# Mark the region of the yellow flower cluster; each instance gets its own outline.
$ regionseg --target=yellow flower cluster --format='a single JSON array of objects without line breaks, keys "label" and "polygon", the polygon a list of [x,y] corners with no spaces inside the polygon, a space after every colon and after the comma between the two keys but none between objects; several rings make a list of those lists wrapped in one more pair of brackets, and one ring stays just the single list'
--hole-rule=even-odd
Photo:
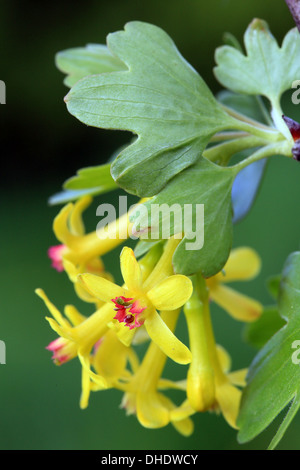
[{"label": "yellow flower cluster", "polygon": [[[82,366],[82,393],[79,406],[87,407],[91,392],[115,387],[123,393],[122,405],[128,414],[134,413],[141,424],[148,428],[160,428],[170,423],[182,434],[188,436],[193,432],[192,414],[209,410],[220,411],[231,426],[235,428],[241,396],[240,386],[244,386],[246,370],[230,372],[230,358],[226,351],[215,342],[210,316],[210,302],[214,301],[236,319],[243,321],[252,321],[258,318],[262,311],[261,304],[229,288],[227,282],[254,278],[260,268],[260,261],[256,253],[250,248],[240,248],[233,251],[223,271],[207,280],[198,275],[190,277],[173,273],[172,256],[180,240],[173,238],[153,246],[143,258],[137,261],[131,248],[123,247],[120,257],[120,267],[124,283],[120,286],[114,283],[112,276],[106,272],[101,256],[121,244],[125,240],[109,237],[110,227],[106,228],[107,239],[94,232],[85,234],[82,213],[91,202],[91,198],[85,197],[74,204],[70,203],[61,210],[54,222],[54,232],[61,244],[48,250],[56,270],[65,270],[73,284],[80,299],[95,305],[95,312],[86,318],[73,305],[66,305],[63,316],[40,288],[35,291],[45,303],[52,316],[47,319],[58,337],[46,347],[52,352],[54,362],[60,365],[78,356]],[[180,365],[189,365],[182,368],[184,376],[180,382],[161,377],[168,358]],[[181,309],[184,313],[189,336],[189,346],[185,345],[174,333]],[[180,404],[176,404],[166,395],[169,389],[179,389],[185,394]],[[144,357],[138,357],[136,345],[143,341],[148,341],[149,345]],[[120,231],[128,226],[128,213],[118,221],[117,226]]]}]

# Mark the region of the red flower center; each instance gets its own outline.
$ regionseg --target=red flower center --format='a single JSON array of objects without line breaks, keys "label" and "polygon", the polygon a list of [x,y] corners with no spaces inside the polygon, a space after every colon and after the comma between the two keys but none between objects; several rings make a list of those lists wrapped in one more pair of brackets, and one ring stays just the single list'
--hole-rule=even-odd
[{"label": "red flower center", "polygon": [[146,309],[138,306],[138,302],[132,298],[128,298],[121,296],[111,300],[117,308],[113,309],[117,312],[114,318],[121,323],[123,323],[131,329],[141,326],[145,322],[138,319],[139,315]]}]

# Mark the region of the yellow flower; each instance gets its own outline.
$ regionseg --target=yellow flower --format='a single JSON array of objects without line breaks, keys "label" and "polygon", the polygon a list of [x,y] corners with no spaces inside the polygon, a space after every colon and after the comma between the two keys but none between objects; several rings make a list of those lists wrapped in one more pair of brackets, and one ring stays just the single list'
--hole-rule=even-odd
[{"label": "yellow flower", "polygon": [[254,321],[261,315],[263,308],[260,303],[232,289],[224,284],[234,281],[252,280],[259,272],[261,264],[260,259],[255,251],[246,247],[241,247],[236,249],[232,250],[228,261],[222,271],[216,275],[206,280],[206,282],[209,292],[210,299],[214,301],[230,314],[234,318],[238,320],[247,322]]},{"label": "yellow flower", "polygon": [[172,271],[171,258],[178,241],[171,239],[167,244],[167,248],[152,272],[144,282],[141,269],[131,249],[127,247],[123,249],[120,257],[122,274],[125,284],[121,287],[101,277],[87,273],[78,276],[91,294],[114,308],[116,312],[114,319],[122,324],[123,329],[127,327],[128,335],[132,338],[137,327],[144,325],[150,337],[170,358],[179,363],[186,364],[191,361],[191,355],[188,349],[170,330],[162,319],[157,310],[174,310],[184,305],[192,293],[192,282],[184,275],[170,275]]},{"label": "yellow flower", "polygon": [[[110,224],[105,228],[85,234],[85,230],[82,218],[83,211],[91,204],[92,199],[89,195],[77,200],[76,204],[70,203],[63,207],[54,220],[53,227],[54,232],[58,240],[66,247],[62,254],[62,262],[66,259],[76,265],[86,265],[89,261],[106,253],[121,243],[129,236],[128,229],[128,214],[126,214],[116,221]],[[122,237],[117,236],[122,233]]]},{"label": "yellow flower", "polygon": [[[114,330],[109,329],[104,336],[100,338],[94,346],[94,349],[89,358],[90,364],[93,368],[98,376],[101,376],[107,382],[107,387],[111,387],[123,390],[123,384],[128,382],[133,373],[127,369],[127,365],[129,364],[133,372],[137,371],[139,364],[138,357],[132,348],[124,345],[118,338]],[[90,375],[89,370],[82,368],[82,391],[80,403],[80,408],[85,408],[88,406],[89,396],[91,391],[96,391],[103,390],[103,386],[92,381]]]},{"label": "yellow flower", "polygon": [[[167,425],[171,422],[180,433],[186,436],[190,435],[193,431],[193,423],[187,416],[182,419],[172,420],[171,412],[176,410],[176,405],[168,398],[157,389],[167,357],[155,343],[151,342],[140,366],[124,388],[126,392],[122,401],[122,407],[126,409],[127,414],[136,414],[139,421],[144,427],[154,429],[163,427]],[[174,330],[180,309],[176,311],[167,311],[161,312],[162,318],[171,330]]]},{"label": "yellow flower", "polygon": [[95,299],[86,292],[77,281],[77,276],[79,273],[88,272],[96,274],[112,280],[112,276],[105,271],[104,265],[100,257],[122,243],[125,239],[129,237],[129,231],[131,226],[127,213],[115,222],[110,223],[106,228],[86,234],[82,217],[83,212],[92,202],[91,196],[85,196],[75,203],[70,203],[63,207],[54,220],[53,227],[54,232],[57,238],[63,244],[50,247],[48,251],[48,255],[52,261],[52,266],[59,271],[66,271],[70,279],[74,284],[75,290],[79,297],[88,302],[95,302]]},{"label": "yellow flower", "polygon": [[[216,345],[214,363],[214,369],[215,379],[214,377],[215,391],[214,400],[212,401],[211,406],[206,409],[218,413],[222,413],[228,424],[235,429],[237,429],[236,421],[238,416],[242,392],[238,387],[242,387],[246,385],[245,380],[247,372],[247,369],[242,369],[234,372],[230,372],[231,359],[227,352],[220,345]],[[187,398],[182,405],[171,412],[171,419],[180,421],[196,413],[196,411],[207,411],[205,410],[197,410],[192,406],[190,401]],[[179,383],[177,388],[181,390],[185,387],[183,381]],[[186,381],[185,388],[188,386]]]},{"label": "yellow flower", "polygon": [[246,373],[245,368],[244,370],[229,374],[230,364],[230,358],[223,348],[216,345],[210,317],[208,291],[206,287],[205,280],[199,276],[195,276],[194,281],[194,292],[192,297],[185,305],[184,309],[189,333],[190,347],[192,354],[192,361],[189,367],[186,384],[187,399],[180,408],[174,411],[172,415],[174,419],[181,419],[194,413],[197,411],[201,412],[209,410],[220,410],[229,424],[235,428],[241,397],[241,391],[234,385],[243,385]]},{"label": "yellow flower", "polygon": [[108,324],[111,319],[113,314],[113,310],[109,304],[105,304],[89,317],[85,317],[79,313],[75,307],[70,305],[66,306],[64,310],[66,319],[48,298],[42,289],[36,289],[36,293],[44,302],[53,317],[53,318],[46,317],[51,327],[60,337],[50,343],[47,348],[53,352],[53,360],[58,365],[62,364],[78,356],[79,360],[91,379],[96,383],[103,388],[109,387],[106,379],[91,371],[90,354],[93,347],[108,331]]},{"label": "yellow flower", "polygon": [[[122,384],[130,379],[131,373],[126,368],[129,362],[132,371],[136,371],[138,366],[138,359],[132,348],[126,346],[119,341],[115,332],[99,321],[95,332],[95,317],[90,317],[92,321],[80,314],[74,306],[69,305],[64,308],[65,315],[68,319],[64,318],[54,305],[50,301],[41,289],[37,289],[37,293],[43,300],[55,319],[47,318],[50,324],[55,331],[62,335],[50,343],[46,348],[53,353],[52,358],[57,366],[74,359],[78,355],[82,365],[82,392],[80,402],[80,408],[87,408],[90,392],[113,387],[122,389]],[[93,315],[100,316],[99,311]],[[101,315],[105,316],[102,310]],[[94,369],[95,373],[90,369]]]}]

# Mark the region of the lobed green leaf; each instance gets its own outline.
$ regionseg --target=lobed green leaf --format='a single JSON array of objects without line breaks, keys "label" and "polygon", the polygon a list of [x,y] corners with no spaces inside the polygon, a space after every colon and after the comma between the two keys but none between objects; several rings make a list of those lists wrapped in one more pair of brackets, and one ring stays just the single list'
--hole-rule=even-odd
[{"label": "lobed green leaf", "polygon": [[138,136],[134,143],[123,150],[112,164],[112,176],[119,185],[129,192],[141,196],[151,196],[158,193],[170,179],[197,161],[210,139],[216,132],[233,127],[236,121],[227,114],[213,96],[206,84],[195,70],[185,61],[168,35],[158,27],[142,22],[130,22],[125,26],[125,30],[110,34],[107,39],[107,45],[112,54],[126,64],[127,70],[87,77],[77,82],[66,97],[66,101],[69,112],[87,125],[108,129],[118,129],[130,131]]},{"label": "lobed green leaf", "polygon": [[84,47],[74,48],[68,49],[57,53],[55,59],[57,68],[67,75],[64,80],[64,84],[70,88],[79,80],[90,75],[110,72],[122,70],[126,69],[126,66],[117,57],[113,56],[109,50],[105,45],[95,44],[89,44]]},{"label": "lobed green leaf", "polygon": [[254,19],[247,29],[244,38],[246,53],[245,55],[234,47],[228,46],[222,46],[216,50],[215,58],[217,65],[214,70],[216,77],[223,86],[235,92],[253,95],[263,95],[267,97],[272,101],[277,101],[284,91],[288,90],[292,84],[300,75],[300,36],[297,28],[290,30],[285,37],[280,49],[276,40],[271,33],[266,22],[258,19]]},{"label": "lobed green leaf", "polygon": [[[203,158],[199,162],[177,175],[159,194],[152,198],[142,206],[146,209],[146,213],[138,206],[130,219],[140,228],[140,239],[162,237],[165,226],[170,228],[170,235],[179,233],[182,228],[185,236],[174,253],[173,262],[175,272],[187,275],[191,275],[199,271],[205,277],[209,277],[220,271],[228,258],[232,243],[232,223],[231,188],[236,172],[234,168],[223,168]],[[202,234],[205,238],[203,247],[196,249],[187,249],[187,244],[194,243],[201,239]],[[197,207],[200,203],[204,205],[204,228],[201,224],[197,215]],[[187,226],[184,218],[187,210],[191,210],[191,225]],[[181,217],[172,216],[173,210],[179,206]],[[155,204],[162,211],[152,211]]]},{"label": "lobed green leaf", "polygon": [[300,252],[295,252],[289,256],[284,267],[280,288],[279,299],[279,312],[282,318],[288,323],[268,341],[255,358],[249,370],[246,387],[243,395],[238,423],[240,429],[237,440],[242,443],[251,440],[266,428],[274,419],[288,404],[293,403],[287,415],[271,445],[272,449],[277,445],[288,425],[298,409],[300,404],[299,398],[300,386],[299,348],[300,344],[300,319],[299,315],[300,307]]}]

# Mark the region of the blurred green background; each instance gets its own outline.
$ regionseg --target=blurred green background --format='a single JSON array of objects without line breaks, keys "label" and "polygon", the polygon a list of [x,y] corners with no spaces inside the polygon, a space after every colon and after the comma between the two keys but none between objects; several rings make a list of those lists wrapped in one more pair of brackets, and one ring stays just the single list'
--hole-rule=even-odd
[{"label": "blurred green background", "polygon": [[[59,191],[64,180],[74,174],[78,168],[104,162],[119,145],[128,141],[127,133],[102,131],[84,126],[67,113],[63,99],[68,89],[62,84],[63,76],[54,66],[54,56],[57,51],[91,42],[105,43],[107,33],[120,29],[130,20],[147,21],[162,27],[174,40],[182,54],[199,72],[216,93],[220,88],[213,75],[214,49],[221,44],[223,32],[228,31],[240,38],[249,23],[255,16],[267,20],[274,35],[281,41],[284,35],[294,24],[284,0],[210,0],[172,0],[141,2],[131,0],[64,2],[6,1],[0,3],[0,38],[1,50],[0,77],[7,85],[7,104],[0,108],[2,146],[1,151],[0,260],[1,299],[0,304],[0,339],[5,341],[7,350],[7,365],[0,365],[0,449],[101,449],[106,450],[167,449],[266,449],[282,416],[260,436],[247,445],[240,446],[236,440],[236,432],[227,426],[223,418],[209,413],[195,415],[195,433],[188,439],[178,435],[171,425],[161,430],[148,430],[141,427],[134,416],[128,417],[120,408],[121,394],[115,390],[92,394],[89,408],[83,412],[79,408],[80,384],[80,368],[77,360],[60,367],[54,367],[45,346],[56,337],[45,320],[46,309],[34,292],[35,287],[42,287],[59,308],[73,302],[87,314],[86,306],[77,300],[66,276],[51,269],[47,254],[48,246],[56,243],[52,230],[52,221],[59,208],[47,206],[49,195]],[[270,163],[258,200],[247,218],[234,228],[234,246],[247,245],[254,247],[263,259],[263,270],[257,280],[237,287],[267,304],[272,302],[265,288],[265,279],[270,275],[279,273],[288,254],[299,248],[299,228],[297,202],[300,198],[300,166],[294,161],[275,156]],[[247,366],[255,355],[255,350],[242,342],[242,326],[214,306],[213,317],[217,341],[226,347],[232,356],[234,370]],[[278,449],[300,449],[300,416],[297,416]],[[300,108],[291,104],[291,92],[285,95],[285,113],[300,120]],[[105,258],[118,280],[118,250]],[[94,206],[87,213],[88,226],[93,229],[97,223]],[[94,202],[110,201],[118,195],[109,195]],[[177,367],[167,364],[168,370],[178,372]]]}]

